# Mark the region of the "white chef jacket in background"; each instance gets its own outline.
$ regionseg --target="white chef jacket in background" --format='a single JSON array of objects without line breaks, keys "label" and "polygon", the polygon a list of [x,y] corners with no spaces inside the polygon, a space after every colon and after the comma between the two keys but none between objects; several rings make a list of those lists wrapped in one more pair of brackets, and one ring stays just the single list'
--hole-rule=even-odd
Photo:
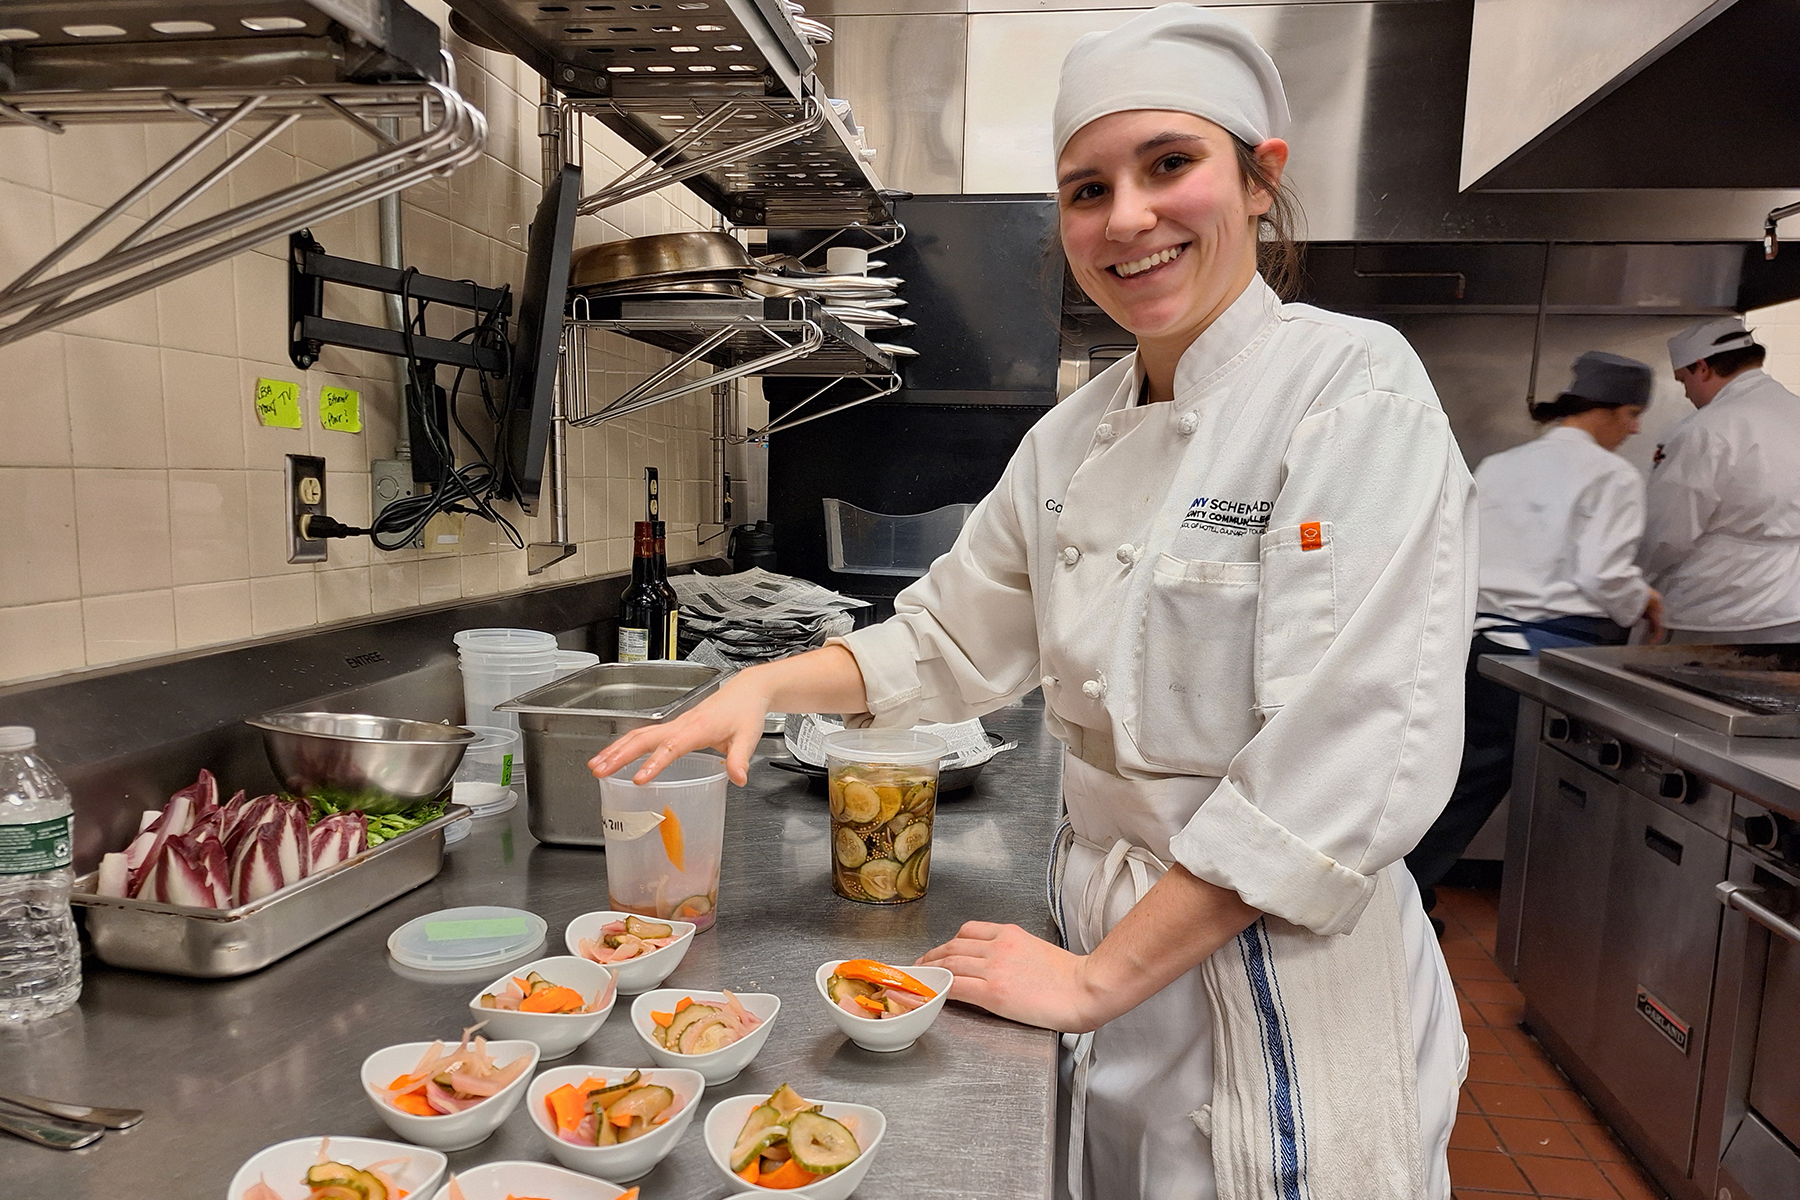
[{"label": "white chef jacket in background", "polygon": [[1646,527],[1638,560],[1665,600],[1667,625],[1676,630],[1749,631],[1800,622],[1800,399],[1760,369],[1746,368],[1727,383],[1708,404],[1680,422],[1666,442],[1648,483]]},{"label": "white chef jacket in background", "polygon": [[[1238,894],[1260,910],[1324,936],[1354,929],[1377,884],[1436,818],[1456,779],[1475,579],[1473,485],[1421,363],[1401,336],[1387,326],[1280,302],[1258,278],[1180,358],[1172,403],[1141,405],[1135,356],[1116,364],[1038,421],[947,554],[896,599],[896,617],[842,639],[857,659],[874,723],[887,726],[976,717],[1043,685],[1048,726],[1078,760],[1070,769],[1107,787],[1064,788],[1077,851],[1058,907],[1072,913],[1087,895],[1101,847],[1123,840]],[[1096,1033],[1087,1117],[1090,1195],[1205,1200],[1213,1195],[1208,1145],[1187,1118],[1211,1096],[1209,1006],[1196,970]],[[1428,1196],[1448,1198],[1443,1162],[1466,1046],[1446,970],[1409,879],[1399,881]],[[1128,910],[1135,892],[1107,891],[1102,927],[1074,940],[1085,951]]]},{"label": "white chef jacket in background", "polygon": [[[1476,611],[1522,622],[1544,621],[1564,616],[1600,616],[1629,629],[1643,614],[1651,587],[1635,560],[1644,525],[1644,482],[1638,471],[1622,457],[1601,447],[1586,430],[1556,425],[1535,440],[1485,458],[1475,471],[1480,527],[1480,585]],[[1513,633],[1489,633],[1491,640],[1526,650],[1525,638]],[[1500,623],[1478,616],[1476,629]]]}]

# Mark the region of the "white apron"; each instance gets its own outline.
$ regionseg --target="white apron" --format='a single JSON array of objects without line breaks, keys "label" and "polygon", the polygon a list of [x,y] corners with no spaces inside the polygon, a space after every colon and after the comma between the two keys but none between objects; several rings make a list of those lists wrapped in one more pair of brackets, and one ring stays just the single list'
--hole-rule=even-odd
[{"label": "white apron", "polygon": [[[1201,967],[1196,967],[1129,1012],[1088,1035],[1063,1039],[1073,1057],[1068,1195],[1081,1200],[1216,1200],[1212,1143],[1197,1123],[1212,1100],[1214,1081],[1212,1010]],[[1066,852],[1053,857],[1052,907],[1070,950],[1089,954],[1166,870],[1169,838],[1188,822],[1215,782],[1204,778],[1127,781],[1065,754],[1063,792],[1068,812]],[[1446,1152],[1468,1056],[1457,1004],[1446,966],[1410,875],[1398,862],[1386,870],[1397,907],[1406,960],[1417,1079],[1418,1118],[1426,1200],[1448,1200],[1450,1193]],[[1364,1200],[1410,1200],[1369,1194]]]}]

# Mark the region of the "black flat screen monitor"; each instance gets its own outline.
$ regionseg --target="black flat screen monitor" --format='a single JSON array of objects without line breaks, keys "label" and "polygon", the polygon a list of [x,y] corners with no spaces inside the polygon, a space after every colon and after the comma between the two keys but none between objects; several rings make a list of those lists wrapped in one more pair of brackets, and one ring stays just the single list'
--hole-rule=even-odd
[{"label": "black flat screen monitor", "polygon": [[566,300],[577,206],[580,198],[581,170],[566,164],[544,195],[530,227],[526,268],[519,308],[501,449],[505,474],[500,493],[503,498],[516,500],[527,514],[536,514],[551,429],[559,345]]}]

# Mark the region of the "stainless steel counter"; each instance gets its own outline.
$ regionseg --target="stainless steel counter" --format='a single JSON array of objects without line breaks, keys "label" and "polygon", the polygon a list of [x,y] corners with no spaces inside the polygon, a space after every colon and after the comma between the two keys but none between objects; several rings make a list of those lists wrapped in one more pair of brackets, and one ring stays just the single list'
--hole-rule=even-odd
[{"label": "stainless steel counter", "polygon": [[1707,729],[1585,681],[1543,671],[1537,659],[1496,655],[1483,658],[1478,669],[1487,677],[1549,707],[1590,722],[1741,795],[1750,796],[1800,821],[1800,740],[1785,738],[1732,737]]},{"label": "stainless steel counter", "polygon": [[[973,792],[939,805],[930,893],[918,903],[893,907],[865,906],[834,897],[828,879],[827,820],[822,787],[756,762],[748,788],[731,790],[718,925],[698,938],[669,985],[776,992],[784,1004],[768,1044],[744,1075],[708,1091],[675,1152],[640,1182],[647,1200],[706,1200],[733,1193],[706,1153],[700,1132],[712,1100],[791,1082],[808,1097],[868,1102],[888,1114],[888,1135],[858,1197],[1044,1198],[1051,1193],[1056,1037],[953,1003],[913,1049],[888,1056],[859,1050],[836,1029],[812,985],[817,963],[853,954],[906,963],[972,918],[1011,922],[1049,934],[1043,870],[1059,804],[1060,748],[1043,730],[1037,696],[987,719],[988,728],[1021,744],[991,764]],[[473,903],[507,904],[538,912],[551,926],[543,954],[562,954],[562,929],[579,913],[607,907],[603,852],[540,846],[529,837],[523,807],[476,824],[436,880],[252,977],[203,983],[109,969],[90,958],[79,1008],[22,1032],[0,1033],[0,1089],[149,1110],[142,1125],[70,1154],[0,1137],[0,1192],[10,1200],[99,1200],[148,1195],[214,1200],[243,1159],[270,1143],[313,1134],[391,1137],[360,1089],[357,1067],[369,1052],[394,1043],[457,1035],[468,1019],[467,1001],[503,968],[466,983],[424,983],[396,974],[385,953],[386,936],[405,921],[440,908]],[[486,1144],[450,1155],[452,1170],[502,1159],[551,1160],[548,1146],[521,1108]],[[560,1063],[649,1067],[623,999],[597,1035]],[[884,1166],[906,1169],[894,1183]]]}]

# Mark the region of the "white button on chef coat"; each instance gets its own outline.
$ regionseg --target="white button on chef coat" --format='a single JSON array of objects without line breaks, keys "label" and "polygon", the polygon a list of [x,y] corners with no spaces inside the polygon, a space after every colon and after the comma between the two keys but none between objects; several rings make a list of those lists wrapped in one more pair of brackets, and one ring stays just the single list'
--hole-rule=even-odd
[{"label": "white button on chef coat", "polygon": [[[1475,588],[1473,487],[1424,369],[1399,334],[1382,325],[1279,302],[1258,278],[1181,356],[1172,403],[1137,405],[1142,379],[1133,356],[1116,364],[1039,420],[947,554],[895,599],[896,617],[841,639],[857,658],[873,722],[884,727],[974,718],[1026,693],[1045,675],[1086,681],[1081,688],[1046,690],[1046,722],[1075,756],[1116,781],[1119,803],[1090,804],[1064,788],[1075,836],[1095,845],[1123,839],[1239,895],[1261,910],[1322,935],[1351,929],[1375,890],[1375,877],[1413,846],[1441,809],[1457,776],[1463,680]],[[1110,1023],[1095,1034],[1087,1123],[1091,1172],[1116,1172],[1122,1194],[1211,1196],[1206,1142],[1169,1124],[1210,1099],[1208,1002],[1194,970],[1164,991],[1188,1021],[1172,1032],[1151,1002]],[[1417,901],[1405,911],[1421,1129],[1428,1160],[1440,1165],[1454,1116],[1461,1037],[1454,995]],[[1072,536],[1092,546],[1125,541],[1139,552],[1127,571],[1065,570]],[[1103,419],[1116,434],[1104,455],[1089,452]],[[1447,1197],[1448,1179],[1433,1177],[1426,1194]],[[1070,876],[1064,895],[1081,896],[1082,880]]]},{"label": "white button on chef coat", "polygon": [[[1635,560],[1644,521],[1644,482],[1637,470],[1618,454],[1605,450],[1583,429],[1555,425],[1534,441],[1485,458],[1475,472],[1480,519],[1480,589],[1476,610],[1528,623],[1564,616],[1603,617],[1629,628],[1643,614],[1650,588]],[[1522,635],[1492,632],[1491,639],[1519,649],[1528,648]],[[1478,617],[1477,630],[1500,622]]]},{"label": "white button on chef coat", "polygon": [[1116,558],[1123,565],[1129,566],[1135,563],[1137,556],[1137,549],[1127,542],[1119,546],[1116,552]]},{"label": "white button on chef coat", "polygon": [[1071,567],[1077,564],[1082,556],[1079,548],[1071,545],[1064,548],[1061,556],[1064,564]]},{"label": "white button on chef coat", "polygon": [[1102,423],[1095,430],[1095,439],[1102,444],[1114,441],[1115,432],[1111,424]]},{"label": "white button on chef coat", "polygon": [[1091,699],[1101,699],[1106,693],[1106,686],[1102,681],[1090,679],[1084,682],[1081,689],[1084,695]]},{"label": "white button on chef coat", "polygon": [[1800,399],[1760,369],[1748,368],[1733,377],[1709,404],[1682,421],[1661,448],[1661,458],[1648,479],[1646,528],[1638,560],[1665,601],[1668,626],[1697,631],[1747,631],[1800,622]]}]

